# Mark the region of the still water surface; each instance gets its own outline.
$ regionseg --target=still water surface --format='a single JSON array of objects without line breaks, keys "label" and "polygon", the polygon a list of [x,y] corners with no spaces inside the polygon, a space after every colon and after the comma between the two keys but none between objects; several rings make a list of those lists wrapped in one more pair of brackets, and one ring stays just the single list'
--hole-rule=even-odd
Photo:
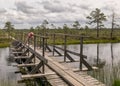
[{"label": "still water surface", "polygon": [[8,60],[9,56],[9,48],[0,48],[0,86],[25,86],[22,84],[18,84],[17,81],[18,80],[22,79],[20,78],[20,74],[15,74],[15,71],[18,71],[17,67],[13,67],[13,65],[16,63],[11,62]]},{"label": "still water surface", "polygon": [[[99,61],[98,61],[100,69],[96,71],[93,71],[87,72],[91,75],[104,83],[108,86],[112,86],[112,85],[115,79],[116,80],[120,80],[120,43],[116,43],[112,44],[108,43],[106,44],[84,44],[83,49],[83,54],[87,56],[87,57],[86,61],[90,64],[94,66],[97,64],[97,58],[99,58]],[[68,44],[67,49],[72,51],[77,52],[79,53],[80,51],[80,45],[69,45]],[[74,67],[79,68],[79,62],[77,63],[68,63],[68,65]],[[77,57],[73,55],[71,55],[74,59],[79,60],[79,57]],[[63,47],[65,46],[60,46]]]},{"label": "still water surface", "polygon": [[[108,43],[109,44],[86,44],[82,47],[84,47],[83,52],[83,54],[87,56],[87,62],[91,64],[92,65],[96,65],[96,59],[99,58],[100,60],[100,62],[99,63],[103,66],[99,66],[101,67],[100,69],[96,71],[93,71],[87,72],[91,75],[99,80],[103,82],[108,86],[112,86],[112,85],[114,81],[114,80],[119,79],[120,79],[120,43],[116,43],[112,44]],[[19,83],[18,85],[17,80],[20,80],[20,74],[15,74],[14,72],[18,70],[17,68],[12,66],[13,65],[16,63],[11,62],[8,60],[9,54],[9,48],[1,48],[0,51],[0,86],[25,86],[20,84]],[[80,45],[68,45],[67,48],[68,49],[72,51],[78,52],[79,54],[80,50]],[[74,63],[76,64],[72,64],[72,66],[77,68],[78,66],[79,68],[79,63]],[[74,58],[79,60],[79,57],[73,56],[71,57],[75,57]],[[61,47],[63,47],[62,45]]]}]

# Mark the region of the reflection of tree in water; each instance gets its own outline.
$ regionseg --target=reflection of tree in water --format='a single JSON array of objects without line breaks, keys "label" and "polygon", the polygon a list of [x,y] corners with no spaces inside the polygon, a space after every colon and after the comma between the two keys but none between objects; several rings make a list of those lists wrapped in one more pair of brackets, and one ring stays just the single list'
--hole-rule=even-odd
[{"label": "reflection of tree in water", "polygon": [[94,62],[93,66],[95,66],[99,68],[97,70],[93,70],[90,74],[94,77],[100,81],[104,83],[105,82],[104,79],[105,74],[104,73],[104,69],[106,62],[104,59],[100,59],[99,56],[99,44],[97,44],[97,58],[94,58]]},{"label": "reflection of tree in water", "polygon": [[96,63],[92,65],[99,67],[97,68],[103,68],[105,66],[106,62],[104,59],[100,59],[99,56],[99,44],[97,44],[97,58],[94,58],[94,63]]},{"label": "reflection of tree in water", "polygon": [[105,66],[106,62],[106,61],[99,58],[100,59],[94,59],[94,62],[98,64],[94,64],[94,66],[97,66],[99,68],[103,68]]},{"label": "reflection of tree in water", "polygon": [[100,81],[101,81],[107,85],[105,86],[113,86],[113,84],[116,80],[120,80],[120,62],[119,60],[117,64],[115,64],[114,59],[115,61],[114,51],[113,53],[114,48],[113,50],[113,44],[111,44],[110,47],[111,54],[111,58],[109,59],[111,59],[111,63],[110,64],[106,64],[106,60],[102,59],[99,58],[99,45],[97,45],[97,58],[95,59],[94,60],[95,63],[94,66],[98,66],[99,69],[97,70],[93,70],[95,71],[91,72],[91,75],[96,78]]}]

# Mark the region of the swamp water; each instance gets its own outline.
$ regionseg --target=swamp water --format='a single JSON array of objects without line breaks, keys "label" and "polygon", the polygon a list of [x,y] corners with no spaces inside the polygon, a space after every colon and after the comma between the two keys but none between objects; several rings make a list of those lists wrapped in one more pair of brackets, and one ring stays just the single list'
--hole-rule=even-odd
[{"label": "swamp water", "polygon": [[[120,43],[116,43],[112,44],[108,43],[109,44],[84,44],[83,49],[83,54],[87,56],[87,59],[86,59],[88,63],[92,65],[96,65],[97,63],[97,58],[99,58],[100,59],[98,63],[100,68],[99,70],[95,71],[89,71],[88,73],[99,80],[106,84],[108,86],[112,86],[112,85],[115,79],[116,80],[120,80]],[[11,62],[8,60],[9,56],[9,48],[1,48],[0,51],[0,86],[26,86],[22,84],[18,84],[17,81],[18,80],[20,80],[20,74],[16,74],[13,72],[18,71],[17,67],[13,67],[12,65],[16,64],[12,62]],[[68,44],[67,49],[72,51],[77,52],[79,53],[80,51],[80,45],[69,45]],[[79,62],[75,62],[77,63],[67,63],[67,64],[72,66],[74,68],[79,68]],[[79,60],[79,57],[72,55],[71,56],[75,58],[73,59]],[[63,58],[59,58],[62,59],[63,61]],[[61,47],[63,47],[62,45]],[[57,58],[58,60],[58,57]]]},{"label": "swamp water", "polygon": [[0,48],[0,86],[25,86],[22,84],[18,84],[17,81],[20,80],[21,80],[20,76],[21,75],[17,73],[16,75],[15,72],[16,71],[18,71],[18,68],[17,67],[13,67],[13,65],[17,64],[12,62],[9,60],[9,48]]},{"label": "swamp water", "polygon": [[[106,44],[84,44],[83,47],[83,54],[87,56],[87,59],[85,59],[90,65],[95,66],[98,64],[98,65],[100,68],[99,70],[93,71],[88,71],[88,74],[94,77],[100,81],[104,83],[108,86],[112,86],[114,82],[114,80],[120,80],[120,43],[116,43],[112,44],[108,43]],[[80,53],[80,45],[68,45],[67,48],[69,50]],[[76,63],[67,63],[67,65],[73,68],[79,68],[79,62],[74,62]],[[70,54],[74,59],[79,60],[79,57],[75,56],[71,54]],[[59,45],[57,46],[63,47],[65,46],[61,46]],[[63,58],[58,58],[61,59],[62,59],[63,62]],[[61,51],[60,51],[60,52],[64,53]],[[98,62],[97,60],[98,57]]]}]

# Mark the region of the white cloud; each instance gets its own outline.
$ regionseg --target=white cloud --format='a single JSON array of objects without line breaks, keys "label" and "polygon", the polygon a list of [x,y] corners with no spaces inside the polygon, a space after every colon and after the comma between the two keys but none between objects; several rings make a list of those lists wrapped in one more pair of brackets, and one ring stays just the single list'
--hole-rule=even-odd
[{"label": "white cloud", "polygon": [[[105,14],[110,16],[113,8],[116,13],[118,17],[120,14],[120,1],[118,0],[83,0],[28,0],[0,0],[0,7],[1,5],[0,12],[0,24],[2,24],[7,21],[10,21],[14,23],[17,28],[21,28],[21,26],[25,28],[25,27],[28,28],[33,25],[33,26],[38,25],[45,19],[46,19],[51,23],[53,23],[61,25],[60,23],[70,23],[70,24],[76,20],[78,20],[81,24],[85,24],[86,22],[86,16],[88,16],[90,12],[96,8],[100,8],[102,12],[106,13]],[[109,20],[110,22],[110,19]]]}]

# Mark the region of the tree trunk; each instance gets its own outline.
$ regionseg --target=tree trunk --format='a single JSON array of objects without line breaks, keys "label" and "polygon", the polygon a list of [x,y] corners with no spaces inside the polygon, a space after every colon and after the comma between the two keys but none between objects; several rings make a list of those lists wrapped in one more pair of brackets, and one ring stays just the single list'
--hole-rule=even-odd
[{"label": "tree trunk", "polygon": [[112,18],[112,24],[111,33],[110,36],[112,40],[113,35],[114,23],[114,15],[115,15],[113,11]]},{"label": "tree trunk", "polygon": [[99,36],[99,22],[97,20],[97,39]]}]

